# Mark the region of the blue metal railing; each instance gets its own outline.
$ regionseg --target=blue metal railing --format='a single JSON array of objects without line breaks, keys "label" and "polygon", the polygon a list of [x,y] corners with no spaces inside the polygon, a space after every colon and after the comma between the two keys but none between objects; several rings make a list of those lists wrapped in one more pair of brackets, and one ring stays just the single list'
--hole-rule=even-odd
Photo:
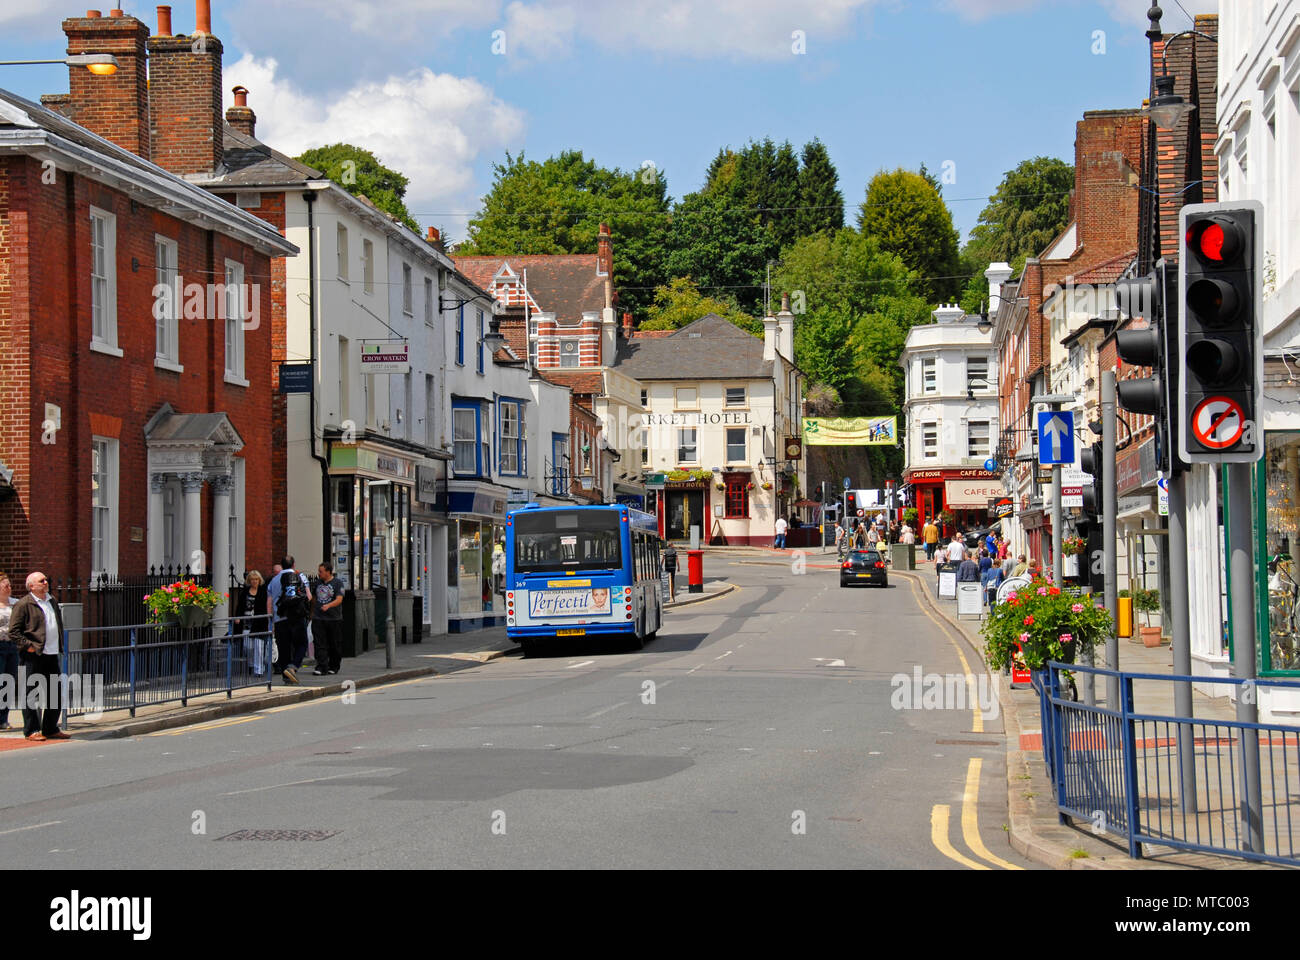
[{"label": "blue metal railing", "polygon": [[[221,619],[197,628],[150,624],[65,630],[60,666],[64,676],[60,706],[64,728],[69,718],[127,709],[134,718],[137,708],[179,701],[184,706],[192,699],[225,693],[228,699],[236,689],[264,686],[271,690],[273,635],[269,629],[234,634],[234,620]],[[69,638],[80,635],[83,649],[70,650]],[[102,645],[84,646],[91,639]]]},{"label": "blue metal railing", "polygon": [[[1080,819],[1091,822],[1093,831],[1126,838],[1130,857],[1141,857],[1143,843],[1256,860],[1300,865],[1300,726],[1191,718],[1139,712],[1134,707],[1133,681],[1249,684],[1300,690],[1295,681],[1131,673],[1053,662],[1034,675],[1033,685],[1039,694],[1044,759],[1061,820]],[[1089,706],[1064,697],[1061,675],[1065,670],[1119,678],[1120,702],[1114,707]],[[1180,745],[1192,758],[1190,782],[1183,783],[1186,766],[1180,762]],[[1259,763],[1252,763],[1257,748]]]}]

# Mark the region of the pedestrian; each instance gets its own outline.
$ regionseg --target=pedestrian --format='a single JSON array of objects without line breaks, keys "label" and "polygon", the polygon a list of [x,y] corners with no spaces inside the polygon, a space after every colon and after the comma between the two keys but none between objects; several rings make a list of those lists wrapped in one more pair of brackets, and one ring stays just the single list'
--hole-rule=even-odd
[{"label": "pedestrian", "polygon": [[49,595],[48,579],[42,572],[32,572],[26,579],[27,595],[14,604],[10,619],[9,639],[18,647],[20,666],[24,669],[29,682],[34,677],[43,677],[43,682],[24,697],[24,735],[29,740],[70,739],[58,726],[60,711],[56,703],[62,680],[59,662],[63,625],[60,605]]},{"label": "pedestrian", "polygon": [[677,570],[678,559],[676,550],[671,542],[666,542],[665,547],[661,554],[664,571],[669,575],[669,586],[670,600],[675,598],[675,577]]},{"label": "pedestrian", "polygon": [[1026,555],[1022,553],[1018,555],[1016,565],[1013,569],[1012,576],[1017,577],[1024,575],[1028,572],[1029,567],[1026,561]]},{"label": "pedestrian", "polygon": [[866,536],[867,545],[869,549],[877,549],[879,542],[879,532],[876,524],[872,523],[868,529]]},{"label": "pedestrian", "polygon": [[297,673],[305,658],[308,644],[307,625],[310,609],[308,598],[310,594],[307,578],[296,570],[293,556],[286,556],[280,565],[282,571],[268,586],[274,633],[279,652],[279,660],[273,667],[274,672],[281,672],[286,684],[299,684]]},{"label": "pedestrian", "polygon": [[270,619],[268,609],[268,588],[260,572],[254,569],[247,573],[244,584],[239,589],[233,609],[236,616],[233,626],[234,635],[242,637],[244,653],[253,676],[262,676],[265,671],[265,657],[270,629]]},{"label": "pedestrian", "polygon": [[0,730],[11,729],[8,717],[11,704],[16,708],[18,704],[18,646],[8,637],[13,607],[11,600],[11,583],[7,574],[0,573],[0,689],[7,678],[13,694],[12,702],[9,694],[0,693]]},{"label": "pedestrian", "polygon": [[505,590],[506,560],[504,539],[494,545],[491,562],[495,593],[504,594]]},{"label": "pedestrian", "polygon": [[[318,568],[318,577],[314,593],[315,607],[312,622],[316,664],[314,675],[338,674],[341,667],[342,653],[342,633],[344,592],[340,581],[335,577],[332,563],[322,562]],[[504,551],[501,555],[504,561]]]},{"label": "pedestrian", "polygon": [[865,523],[859,523],[855,530],[853,540],[853,548],[860,551],[865,549],[867,545],[867,529]]},{"label": "pedestrian", "polygon": [[909,526],[905,521],[900,529],[898,542],[909,545],[915,544],[915,534],[910,525]]},{"label": "pedestrian", "polygon": [[778,516],[775,522],[775,530],[774,549],[785,549],[785,540],[788,524],[784,516]]},{"label": "pedestrian", "polygon": [[933,561],[938,546],[939,536],[939,530],[933,519],[932,517],[926,521],[922,531],[922,537],[924,542],[927,561]]},{"label": "pedestrian", "polygon": [[951,563],[960,563],[965,557],[968,552],[961,538],[959,533],[954,533],[953,539],[949,544],[947,550],[947,560]]},{"label": "pedestrian", "polygon": [[[957,573],[957,582],[980,582],[980,568],[974,559],[971,551],[963,548],[963,553]],[[952,560],[951,551],[949,555],[950,563]]]},{"label": "pedestrian", "polygon": [[985,600],[987,606],[992,609],[995,604],[997,588],[1001,583],[1003,572],[1002,567],[992,562],[994,558],[990,557],[990,566],[982,572],[982,581],[984,586]]}]

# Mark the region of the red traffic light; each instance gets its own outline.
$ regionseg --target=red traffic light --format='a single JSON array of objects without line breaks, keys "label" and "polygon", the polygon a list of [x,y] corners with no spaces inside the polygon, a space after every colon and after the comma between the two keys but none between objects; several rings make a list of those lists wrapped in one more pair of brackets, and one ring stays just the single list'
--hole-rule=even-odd
[{"label": "red traffic light", "polygon": [[1221,264],[1235,259],[1243,247],[1241,230],[1233,219],[1223,216],[1213,216],[1191,222],[1188,226],[1186,236],[1188,248],[1196,252],[1202,259],[1211,263]]}]

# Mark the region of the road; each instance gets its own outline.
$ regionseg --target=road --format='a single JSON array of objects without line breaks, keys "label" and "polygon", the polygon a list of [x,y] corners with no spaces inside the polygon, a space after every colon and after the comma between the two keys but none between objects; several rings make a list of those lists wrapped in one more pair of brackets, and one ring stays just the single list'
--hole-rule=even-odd
[{"label": "road", "polygon": [[1032,869],[1007,843],[1005,766],[1000,720],[971,709],[898,709],[893,678],[921,673],[960,676],[974,659],[949,630],[921,608],[913,585],[896,576],[888,588],[840,589],[836,569],[709,558],[739,591],[671,612],[659,636],[638,653],[570,646],[540,660],[512,656],[473,666],[447,661],[442,675],[127,740],[74,742],[0,753],[0,854],[7,866],[98,868],[802,868]]}]

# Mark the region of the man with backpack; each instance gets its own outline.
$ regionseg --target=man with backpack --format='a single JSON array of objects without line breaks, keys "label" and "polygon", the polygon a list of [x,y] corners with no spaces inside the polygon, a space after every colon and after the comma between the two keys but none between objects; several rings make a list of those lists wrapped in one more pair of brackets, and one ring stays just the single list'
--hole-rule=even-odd
[{"label": "man with backpack", "polygon": [[297,673],[305,659],[308,645],[307,624],[310,611],[310,593],[307,578],[296,570],[294,557],[286,556],[282,562],[282,572],[272,580],[268,587],[269,603],[273,617],[273,629],[279,656],[273,669],[282,673],[286,684],[299,684]]}]

